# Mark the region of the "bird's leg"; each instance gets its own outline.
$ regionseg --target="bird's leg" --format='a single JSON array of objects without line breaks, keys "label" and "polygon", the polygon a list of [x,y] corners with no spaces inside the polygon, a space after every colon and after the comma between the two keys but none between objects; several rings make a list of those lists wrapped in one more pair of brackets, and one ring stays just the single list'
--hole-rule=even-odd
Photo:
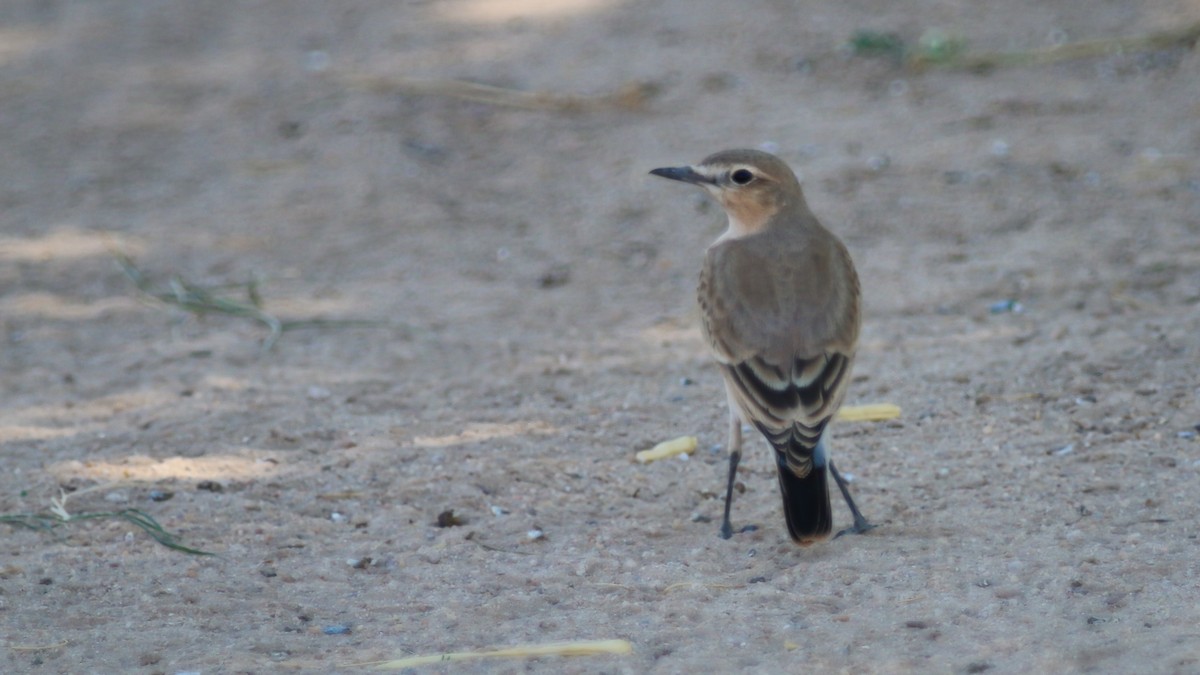
[{"label": "bird's leg", "polygon": [[834,537],[835,539],[846,534],[861,534],[877,527],[865,518],[855,504],[848,489],[846,481],[836,469],[831,458],[828,463],[828,468],[853,515],[854,525],[838,532]]},{"label": "bird's leg", "polygon": [[731,538],[733,531],[730,518],[732,500],[737,468],[740,460],[742,445],[742,437],[741,420],[731,406],[730,411],[728,451],[729,449],[729,467],[726,496],[724,507],[724,516],[720,532],[722,538],[727,539]]}]

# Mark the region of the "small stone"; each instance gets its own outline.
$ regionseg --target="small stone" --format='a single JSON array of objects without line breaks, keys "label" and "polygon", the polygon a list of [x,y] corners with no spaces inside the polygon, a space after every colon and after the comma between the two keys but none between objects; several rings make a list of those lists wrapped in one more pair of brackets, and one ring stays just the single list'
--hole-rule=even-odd
[{"label": "small stone", "polygon": [[445,528],[459,526],[465,523],[463,519],[455,515],[454,511],[452,509],[448,509],[438,514],[435,525],[438,527]]},{"label": "small stone", "polygon": [[352,631],[351,625],[347,624],[332,624],[334,625],[329,625],[322,628],[322,632],[327,635],[349,635]]},{"label": "small stone", "polygon": [[547,289],[556,288],[568,284],[571,278],[571,265],[563,264],[551,266],[538,277],[538,284],[540,288]]},{"label": "small stone", "polygon": [[1003,300],[992,303],[989,307],[989,311],[993,314],[1010,313],[1018,314],[1023,312],[1023,306],[1016,300],[1008,299],[1010,300]]}]

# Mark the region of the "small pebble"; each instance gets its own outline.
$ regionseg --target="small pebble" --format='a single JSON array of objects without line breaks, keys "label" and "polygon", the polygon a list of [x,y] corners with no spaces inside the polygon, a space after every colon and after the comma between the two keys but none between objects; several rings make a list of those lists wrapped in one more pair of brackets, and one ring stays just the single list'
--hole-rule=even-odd
[{"label": "small pebble", "polygon": [[223,486],[218,482],[210,480],[199,481],[197,485],[197,490],[208,491],[218,493],[223,492]]},{"label": "small pebble", "polygon": [[1197,432],[1193,431],[1182,431],[1177,433],[1177,436],[1182,439],[1195,439],[1197,436]]},{"label": "small pebble", "polygon": [[1076,445],[1072,443],[1057,449],[1053,451],[1053,454],[1057,456],[1063,456],[1068,454],[1072,452]]},{"label": "small pebble", "polygon": [[313,385],[308,388],[307,393],[307,397],[311,400],[323,400],[329,398],[331,394],[330,390],[324,387]]},{"label": "small pebble", "polygon": [[330,518],[333,522],[340,523],[347,521],[347,516],[339,512],[333,512],[330,514]]},{"label": "small pebble", "polygon": [[175,495],[171,491],[155,490],[151,490],[149,494],[149,500],[157,502],[161,502],[169,500]]},{"label": "small pebble", "polygon": [[115,491],[106,494],[104,498],[106,501],[114,503],[123,503],[128,501],[128,496],[124,493],[119,491]]},{"label": "small pebble", "polygon": [[436,519],[435,523],[437,527],[442,528],[455,527],[465,524],[465,520],[455,514],[453,509],[448,509],[439,513]]},{"label": "small pebble", "polygon": [[347,635],[351,633],[351,626],[348,624],[335,624],[333,625],[329,625],[322,628],[322,632],[327,635]]},{"label": "small pebble", "polygon": [[496,505],[492,505],[490,508],[493,514],[498,517],[500,516],[507,515],[510,513],[508,510]]},{"label": "small pebble", "polygon": [[532,541],[537,541],[545,539],[545,534],[543,530],[539,528],[535,528],[531,529],[527,532],[527,538]]},{"label": "small pebble", "polygon": [[566,264],[558,264],[546,269],[538,279],[538,286],[545,289],[556,288],[565,285],[571,281],[571,267]]},{"label": "small pebble", "polygon": [[992,314],[1011,313],[1016,313],[1018,314],[1023,312],[1023,307],[1018,301],[1009,299],[995,302],[989,306],[989,310]]},{"label": "small pebble", "polygon": [[991,142],[990,153],[996,157],[1007,157],[1010,152],[1010,146],[1008,142],[1002,139],[996,139]]}]

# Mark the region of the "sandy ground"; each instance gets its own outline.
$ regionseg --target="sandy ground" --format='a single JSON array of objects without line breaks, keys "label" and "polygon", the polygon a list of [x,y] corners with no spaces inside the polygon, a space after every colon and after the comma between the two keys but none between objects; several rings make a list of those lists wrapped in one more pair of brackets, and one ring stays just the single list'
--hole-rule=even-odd
[{"label": "sandy ground", "polygon": [[[0,383],[0,514],[44,512],[65,485],[72,513],[139,508],[210,558],[169,551],[123,520],[77,521],[47,534],[5,525],[0,532],[0,670],[7,673],[356,672],[355,662],[528,643],[621,637],[633,643],[632,655],[440,665],[440,672],[1200,672],[1200,442],[1200,402],[1200,53],[1177,48],[975,73],[907,70],[886,59],[853,58],[842,47],[855,30],[893,31],[911,44],[932,27],[966,38],[972,51],[1044,48],[1058,42],[1144,34],[1200,21],[1200,4],[1190,0],[1137,3],[645,0],[352,2],[8,1],[0,9]],[[758,531],[717,538],[725,464],[723,392],[699,336],[693,293],[701,252],[723,225],[703,196],[645,174],[734,146],[773,148],[801,172],[811,205],[856,257],[866,297],[864,336],[848,404],[898,403],[900,420],[835,425],[831,445],[877,531],[803,549],[788,541],[766,444],[751,441],[734,516]],[[112,247],[126,251],[159,287],[175,276],[206,287],[258,279],[265,309],[285,319],[369,319],[382,325],[291,330],[263,355],[261,324],[144,303],[114,261]],[[598,97],[648,81],[643,109],[528,110],[403,89],[399,78],[460,79],[524,91]],[[639,466],[634,452],[685,433],[701,439],[695,456]],[[437,527],[447,509],[462,522]]]}]

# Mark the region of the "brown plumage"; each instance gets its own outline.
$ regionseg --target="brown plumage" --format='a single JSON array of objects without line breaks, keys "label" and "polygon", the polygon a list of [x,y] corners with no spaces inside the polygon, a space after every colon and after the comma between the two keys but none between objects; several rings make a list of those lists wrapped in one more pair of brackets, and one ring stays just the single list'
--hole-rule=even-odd
[{"label": "brown plumage", "polygon": [[821,442],[826,426],[841,404],[850,377],[860,326],[860,287],[848,250],[809,210],[796,177],[786,163],[767,153],[754,150],[731,150],[713,154],[695,166],[654,169],[653,174],[702,186],[719,201],[729,218],[729,227],[707,250],[698,290],[704,334],[724,375],[730,411],[730,464],[722,535],[731,536],[730,510],[732,490],[740,457],[742,420],[753,425],[765,436],[775,450],[787,524],[792,538],[805,544],[828,536],[833,524],[825,470],[832,473],[856,521],[849,531],[862,532],[872,527],[859,512]]}]

